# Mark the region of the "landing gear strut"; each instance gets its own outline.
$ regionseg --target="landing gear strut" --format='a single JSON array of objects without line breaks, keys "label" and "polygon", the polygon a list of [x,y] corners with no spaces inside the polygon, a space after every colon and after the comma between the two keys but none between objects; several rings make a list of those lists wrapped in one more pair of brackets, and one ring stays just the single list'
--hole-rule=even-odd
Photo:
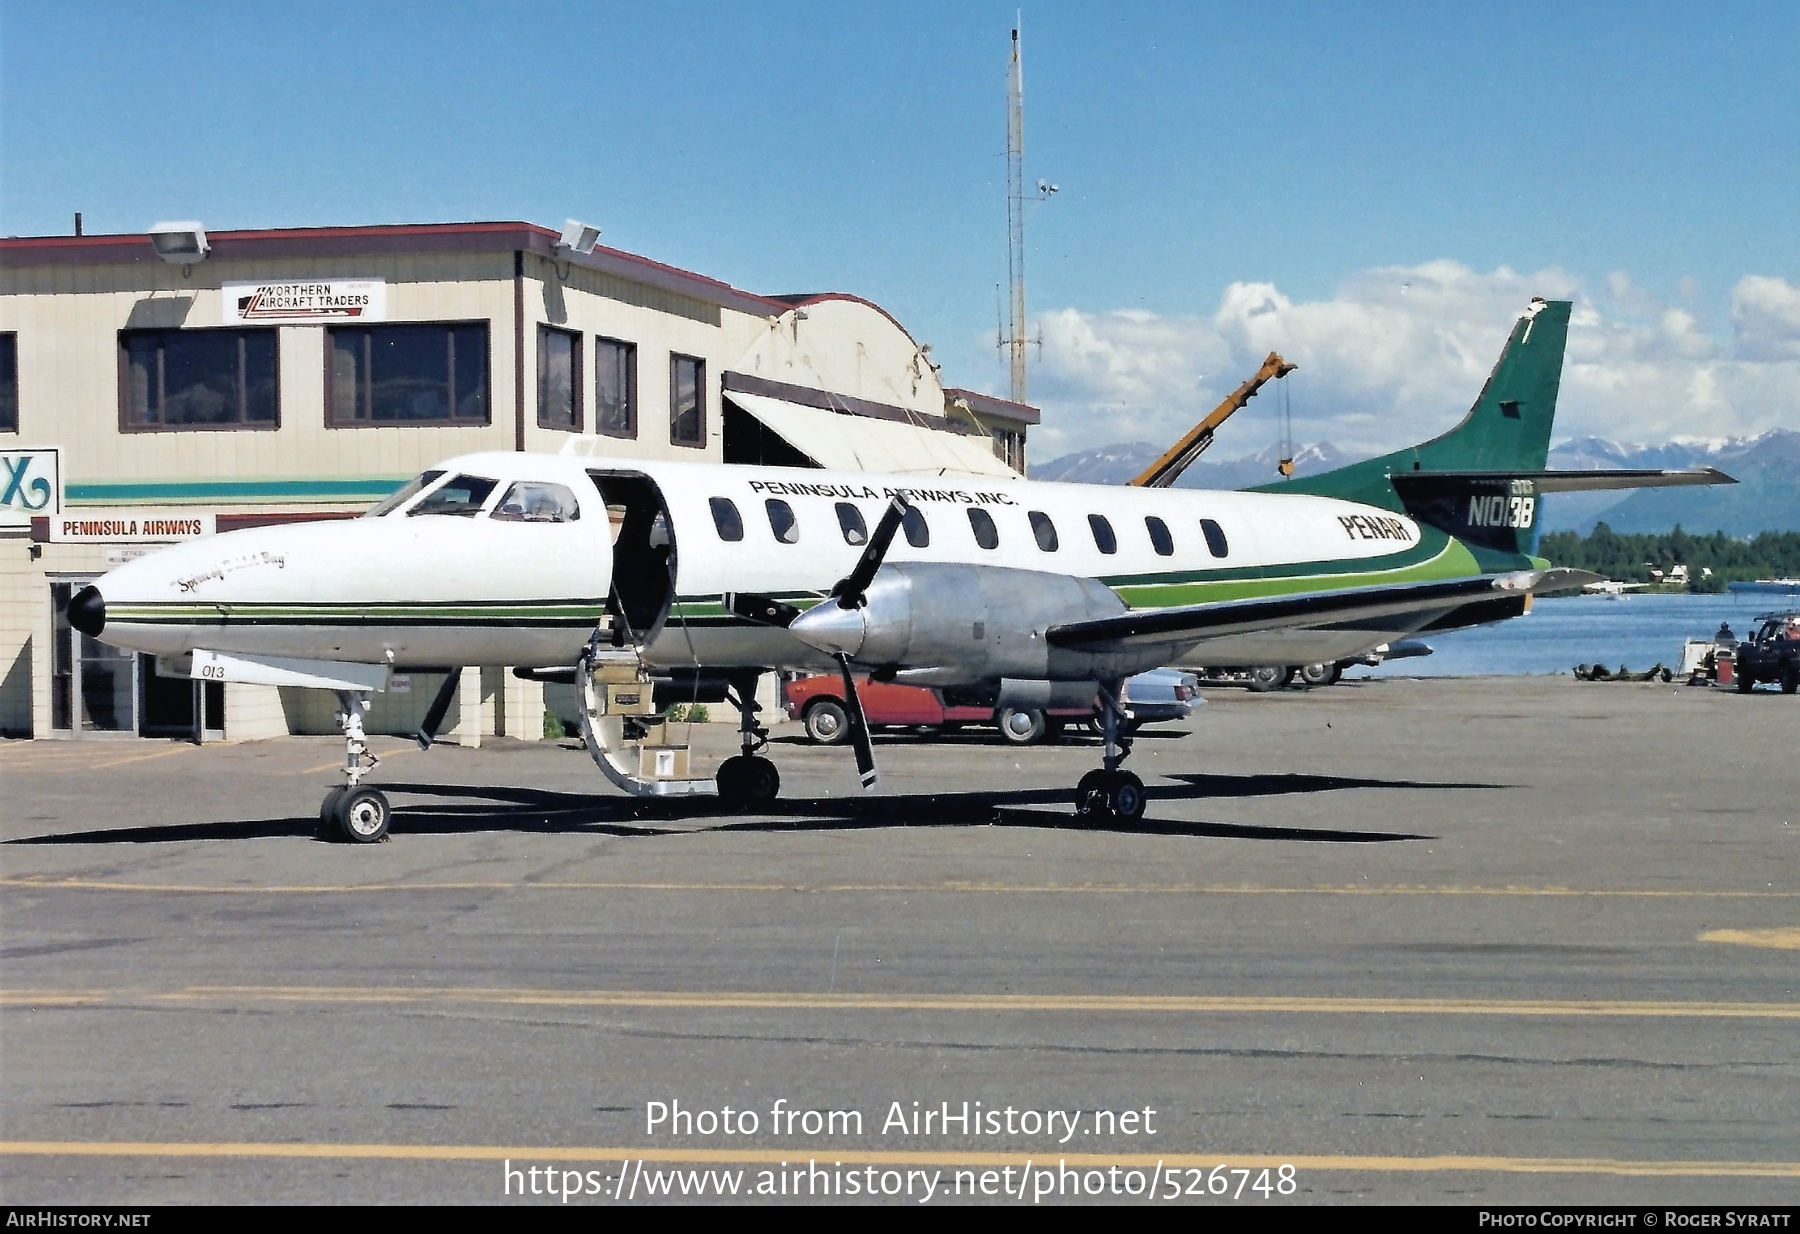
[{"label": "landing gear strut", "polygon": [[722,802],[734,808],[751,808],[774,800],[780,792],[780,775],[774,763],[756,754],[768,744],[768,730],[755,720],[761,706],[755,701],[757,676],[749,675],[734,678],[727,697],[740,713],[740,755],[724,760],[716,774],[718,794]]},{"label": "landing gear strut", "polygon": [[1147,802],[1143,783],[1135,774],[1119,769],[1132,750],[1132,739],[1121,735],[1120,729],[1128,719],[1114,692],[1103,685],[1098,691],[1102,701],[1101,720],[1104,742],[1104,767],[1088,772],[1079,783],[1076,796],[1077,815],[1088,822],[1097,824],[1109,818],[1133,821],[1143,816]]},{"label": "landing gear strut", "polygon": [[391,808],[387,798],[380,790],[360,785],[362,778],[380,762],[368,747],[362,718],[370,705],[369,694],[347,691],[339,691],[340,710],[337,719],[345,738],[345,767],[346,785],[330,790],[321,805],[318,836],[322,838],[339,838],[360,843],[378,843],[387,837],[391,820]]}]

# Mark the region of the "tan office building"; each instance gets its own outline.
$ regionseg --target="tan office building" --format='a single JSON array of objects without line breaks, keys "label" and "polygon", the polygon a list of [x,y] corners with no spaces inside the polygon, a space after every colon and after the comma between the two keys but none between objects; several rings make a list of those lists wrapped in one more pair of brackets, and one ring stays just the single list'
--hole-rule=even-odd
[{"label": "tan office building", "polygon": [[[175,540],[292,519],[351,516],[441,458],[481,450],[559,451],[578,438],[594,454],[927,473],[1012,474],[1021,470],[1033,408],[943,385],[926,348],[880,307],[852,295],[764,296],[604,246],[578,252],[542,226],[509,222],[200,233],[0,239],[0,732],[10,736],[205,735],[240,738],[332,730],[333,699],[268,687],[207,685],[156,675],[154,661],[117,652],[71,630],[60,612],[70,593],[123,560]],[[467,742],[494,733],[534,738],[543,732],[543,688],[487,665],[465,675],[450,733]],[[371,729],[409,732],[437,686],[422,677],[410,692],[379,695]]]}]

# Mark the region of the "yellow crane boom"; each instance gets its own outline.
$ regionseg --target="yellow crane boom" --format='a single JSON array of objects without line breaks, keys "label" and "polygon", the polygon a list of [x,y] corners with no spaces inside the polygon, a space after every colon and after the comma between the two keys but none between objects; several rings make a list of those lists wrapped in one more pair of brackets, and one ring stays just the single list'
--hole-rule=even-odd
[{"label": "yellow crane boom", "polygon": [[1266,382],[1282,377],[1296,368],[1277,353],[1271,351],[1255,375],[1241,385],[1130,484],[1141,487],[1169,487],[1179,476],[1212,442],[1215,431],[1223,422],[1248,402]]}]

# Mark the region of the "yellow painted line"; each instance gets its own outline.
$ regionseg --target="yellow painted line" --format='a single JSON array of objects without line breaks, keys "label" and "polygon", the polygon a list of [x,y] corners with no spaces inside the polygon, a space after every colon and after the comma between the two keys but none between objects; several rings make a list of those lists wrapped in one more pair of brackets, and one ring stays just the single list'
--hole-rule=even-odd
[{"label": "yellow painted line", "polygon": [[447,882],[381,882],[362,884],[296,884],[250,885],[134,882],[41,876],[0,877],[0,887],[210,894],[338,894],[358,892],[472,890],[847,894],[1194,895],[1296,896],[1403,896],[1631,899],[1800,899],[1800,890],[1710,889],[1596,889],[1510,886],[1502,887],[1408,885],[1282,886],[1183,884],[1006,884],[957,880],[938,883],[828,883],[640,881],[545,881],[475,880]]},{"label": "yellow painted line", "polygon": [[178,745],[164,750],[91,764],[92,769],[97,770],[157,759],[191,751],[198,748],[192,745]]},{"label": "yellow painted line", "polygon": [[[341,755],[336,759],[328,763],[288,773],[293,775],[312,774],[328,771],[340,771],[345,767],[344,759]],[[389,749],[375,749],[372,745],[370,749],[377,757],[382,760],[417,749],[416,743],[412,745],[397,745]],[[452,741],[445,744],[454,744]]]},{"label": "yellow painted line", "polygon": [[783,1149],[742,1149],[314,1143],[21,1141],[0,1141],[0,1155],[213,1158],[366,1159],[445,1161],[744,1164],[795,1165],[810,1162],[850,1165],[886,1165],[953,1169],[1066,1165],[1073,1168],[1212,1169],[1222,1164],[1252,1169],[1292,1166],[1296,1171],[1530,1173],[1596,1174],[1630,1176],[1800,1178],[1800,1163],[1793,1162],[1445,1156],[1418,1157],[1329,1155],[1276,1156],[1263,1153],[1167,1154],[1026,1153],[837,1149],[829,1146],[801,1145]]},{"label": "yellow painted line", "polygon": [[0,1006],[29,1007],[134,1004],[245,1004],[268,1003],[453,1005],[457,1004],[635,1008],[1025,1012],[1270,1013],[1509,1016],[1518,1017],[1743,1018],[1800,1019],[1800,1003],[1731,1003],[1611,1000],[1489,1000],[1276,996],[887,994],[766,991],[660,991],[493,988],[274,986],[192,986],[173,991],[85,988],[0,990]]},{"label": "yellow painted line", "polygon": [[1723,929],[1704,932],[1699,937],[1699,941],[1731,943],[1775,949],[1800,950],[1800,928],[1746,929],[1745,930]]}]

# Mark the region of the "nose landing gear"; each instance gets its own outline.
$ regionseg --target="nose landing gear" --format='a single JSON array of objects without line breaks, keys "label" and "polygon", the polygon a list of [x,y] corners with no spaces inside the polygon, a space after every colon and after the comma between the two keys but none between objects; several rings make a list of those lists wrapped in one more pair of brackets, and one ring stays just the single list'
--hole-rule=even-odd
[{"label": "nose landing gear", "polygon": [[360,780],[379,763],[379,759],[369,750],[363,725],[363,716],[370,706],[369,694],[339,691],[340,710],[337,719],[345,737],[345,773],[347,784],[329,791],[321,805],[317,838],[346,840],[359,843],[377,843],[387,838],[391,821],[391,807],[384,793],[377,789],[361,786]]},{"label": "nose landing gear", "polygon": [[1121,725],[1129,720],[1114,691],[1102,686],[1098,692],[1102,701],[1102,730],[1104,738],[1104,767],[1089,772],[1080,780],[1076,794],[1076,815],[1091,825],[1098,825],[1109,819],[1135,821],[1143,816],[1147,802],[1143,781],[1133,773],[1121,770],[1120,766],[1132,750],[1132,739],[1120,734]]}]

